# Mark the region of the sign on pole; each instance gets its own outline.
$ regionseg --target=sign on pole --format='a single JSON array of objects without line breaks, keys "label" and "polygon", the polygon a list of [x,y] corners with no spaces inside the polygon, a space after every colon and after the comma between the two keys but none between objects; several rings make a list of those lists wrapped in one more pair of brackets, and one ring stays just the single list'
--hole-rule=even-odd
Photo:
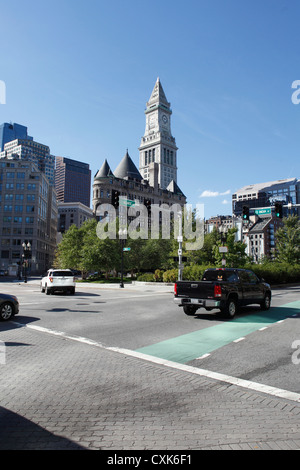
[{"label": "sign on pole", "polygon": [[265,208],[263,209],[255,209],[255,214],[259,215],[270,214],[271,214],[271,208]]}]

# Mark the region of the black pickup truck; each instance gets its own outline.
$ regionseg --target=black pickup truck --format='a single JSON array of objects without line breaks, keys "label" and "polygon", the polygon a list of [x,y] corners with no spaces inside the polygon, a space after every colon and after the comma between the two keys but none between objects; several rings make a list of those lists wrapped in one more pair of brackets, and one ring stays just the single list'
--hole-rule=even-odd
[{"label": "black pickup truck", "polygon": [[271,288],[263,279],[259,279],[255,273],[251,270],[228,268],[213,268],[205,271],[201,281],[177,281],[174,286],[174,300],[184,311],[188,315],[194,315],[198,309],[202,307],[207,310],[220,309],[223,315],[229,318],[233,318],[237,312],[239,307],[250,304],[259,304],[263,310],[269,310],[271,303]]}]

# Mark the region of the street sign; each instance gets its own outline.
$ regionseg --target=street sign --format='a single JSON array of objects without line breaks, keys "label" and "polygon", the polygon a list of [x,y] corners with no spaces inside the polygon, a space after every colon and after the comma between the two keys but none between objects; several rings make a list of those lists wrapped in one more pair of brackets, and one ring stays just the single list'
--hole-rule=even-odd
[{"label": "street sign", "polygon": [[271,214],[271,208],[266,208],[264,209],[255,209],[255,214],[259,215],[270,214]]},{"label": "street sign", "polygon": [[130,207],[135,205],[135,201],[125,198],[120,197],[119,201],[122,206],[125,206]]},{"label": "street sign", "polygon": [[124,247],[123,250],[123,252],[126,252],[131,250],[131,248],[129,247]]},{"label": "street sign", "polygon": [[227,253],[228,251],[228,247],[226,246],[220,246],[219,249],[219,253]]}]

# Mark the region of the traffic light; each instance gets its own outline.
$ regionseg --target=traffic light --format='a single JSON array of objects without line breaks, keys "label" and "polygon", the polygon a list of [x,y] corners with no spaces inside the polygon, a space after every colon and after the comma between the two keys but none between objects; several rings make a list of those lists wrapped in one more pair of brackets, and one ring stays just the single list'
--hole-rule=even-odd
[{"label": "traffic light", "polygon": [[247,220],[249,220],[249,207],[247,206],[243,206],[242,219],[246,221]]},{"label": "traffic light", "polygon": [[120,195],[119,191],[115,190],[112,190],[112,201],[111,199],[112,204],[116,210],[119,206],[119,195]]},{"label": "traffic light", "polygon": [[151,201],[150,199],[146,199],[145,198],[144,203],[147,209],[148,213],[149,216],[151,213]]},{"label": "traffic light", "polygon": [[282,218],[283,216],[283,210],[282,203],[278,202],[276,202],[275,205],[275,217],[278,218]]}]

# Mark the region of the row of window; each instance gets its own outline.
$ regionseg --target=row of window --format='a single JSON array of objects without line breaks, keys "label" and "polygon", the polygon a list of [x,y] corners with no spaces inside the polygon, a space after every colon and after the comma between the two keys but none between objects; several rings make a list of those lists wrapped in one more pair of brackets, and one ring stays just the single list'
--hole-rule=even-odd
[{"label": "row of window", "polygon": [[[15,235],[22,235],[22,228],[20,227],[2,227],[2,235],[7,236],[12,234]],[[33,235],[33,228],[27,227],[26,226],[24,230],[25,235]]]},{"label": "row of window", "polygon": [[[5,194],[4,196],[4,200],[7,201],[13,201],[15,195],[15,200],[24,200],[24,194],[15,194],[9,193],[11,194]],[[27,194],[26,197],[27,201],[35,201],[35,194]],[[2,200],[2,196],[0,193],[0,201]]]},{"label": "row of window", "polygon": [[[15,205],[14,207],[14,211],[17,212],[23,212],[23,205]],[[4,212],[12,212],[13,208],[13,206],[11,205],[4,205]],[[34,210],[35,210],[33,205],[27,205],[26,208],[26,212],[34,212]]]},{"label": "row of window", "polygon": [[[174,154],[173,150],[170,150],[166,148],[163,148],[163,163],[172,165],[173,166],[175,165],[175,161]],[[155,162],[155,148],[149,150],[144,152],[144,162],[145,166],[146,166],[152,162]]]},{"label": "row of window", "polygon": [[[16,189],[19,189],[24,190],[25,188],[25,184],[23,183],[16,183],[16,185],[13,184],[15,183],[6,183],[5,185],[5,189],[14,190],[16,186]],[[35,190],[36,188],[36,184],[28,183],[27,186],[27,190]],[[2,182],[0,185],[0,191],[2,191]]]},{"label": "row of window", "polygon": [[[19,216],[13,216],[15,217],[9,216],[4,216],[3,219],[3,223],[22,223],[23,221],[23,217]],[[26,223],[34,223],[34,217],[25,217],[25,219],[24,219]]]}]

